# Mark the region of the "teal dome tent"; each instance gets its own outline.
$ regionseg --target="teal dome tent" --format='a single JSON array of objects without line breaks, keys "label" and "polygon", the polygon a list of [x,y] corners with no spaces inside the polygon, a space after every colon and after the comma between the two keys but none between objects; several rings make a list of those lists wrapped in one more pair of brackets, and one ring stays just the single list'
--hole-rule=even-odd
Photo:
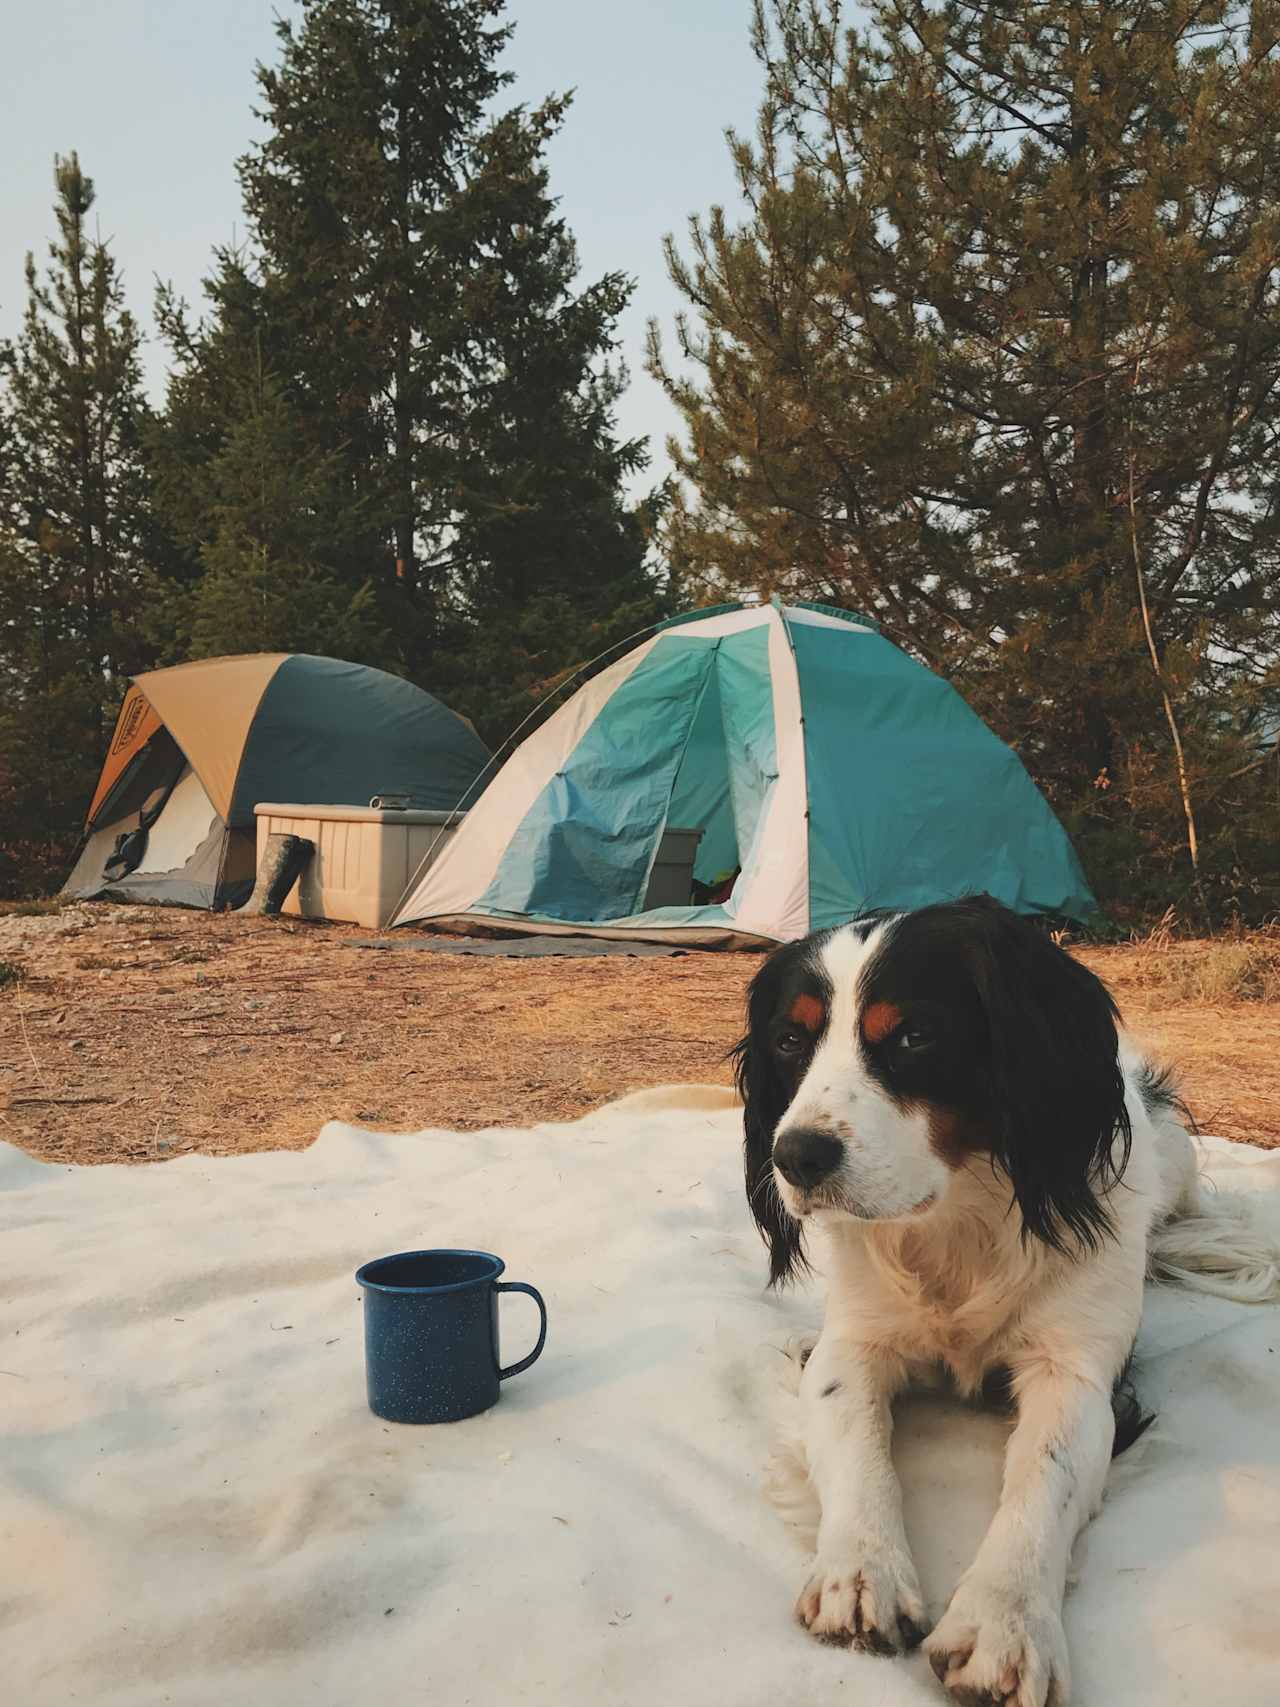
[{"label": "teal dome tent", "polygon": [[512,754],[436,863],[409,887],[395,920],[709,944],[782,942],[878,909],[905,909],[984,890],[1023,914],[1086,916],[1096,907],[1066,834],[1015,754],[990,731],[950,685],[892,645],[866,620],[828,606],[771,603],[722,606],[667,622],[586,684]]}]

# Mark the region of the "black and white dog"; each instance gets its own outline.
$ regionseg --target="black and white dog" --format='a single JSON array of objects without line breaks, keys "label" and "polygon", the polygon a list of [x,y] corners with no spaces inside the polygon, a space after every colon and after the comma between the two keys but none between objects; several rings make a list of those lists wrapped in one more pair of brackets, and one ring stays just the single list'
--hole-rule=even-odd
[{"label": "black and white dog", "polygon": [[784,1281],[805,1265],[804,1230],[823,1229],[828,1295],[824,1327],[799,1380],[799,1466],[821,1502],[816,1555],[796,1609],[814,1636],[883,1654],[921,1642],[929,1623],[907,1541],[890,1447],[892,1398],[913,1379],[943,1369],[964,1394],[1003,1378],[1016,1407],[999,1508],[981,1547],[926,1644],[935,1673],[965,1707],[1039,1707],[1068,1699],[1068,1660],[1060,1612],[1072,1543],[1099,1505],[1110,1457],[1144,1422],[1111,1402],[1134,1345],[1148,1273],[1249,1302],[1280,1293],[1277,1253],[1238,1214],[1201,1204],[1194,1147],[1170,1083],[1117,1030],[1117,1009],[1101,981],[1036,927],[984,896],[834,929],[776,951],[753,980],[737,1067],[745,1109],[747,1197],[770,1249],[772,1282]]}]

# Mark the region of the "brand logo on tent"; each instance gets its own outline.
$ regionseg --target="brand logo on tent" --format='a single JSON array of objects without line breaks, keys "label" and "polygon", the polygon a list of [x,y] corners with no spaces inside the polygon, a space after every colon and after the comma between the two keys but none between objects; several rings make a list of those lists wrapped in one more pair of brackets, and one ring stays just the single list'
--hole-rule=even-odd
[{"label": "brand logo on tent", "polygon": [[111,750],[113,755],[125,750],[133,740],[146,709],[146,702],[142,694],[133,689],[121,712],[116,734]]}]

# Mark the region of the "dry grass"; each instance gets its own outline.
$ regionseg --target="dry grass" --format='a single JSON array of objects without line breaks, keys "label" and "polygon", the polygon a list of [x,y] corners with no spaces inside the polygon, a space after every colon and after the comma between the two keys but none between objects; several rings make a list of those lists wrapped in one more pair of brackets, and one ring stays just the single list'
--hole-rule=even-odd
[{"label": "dry grass", "polygon": [[[80,910],[51,921],[13,920],[27,974],[20,992],[0,999],[0,1134],[47,1158],[83,1161],[141,1160],[193,1150],[216,1153],[306,1145],[330,1117],[393,1128],[448,1125],[464,1128],[572,1118],[627,1090],[664,1080],[728,1080],[722,1057],[738,1030],[743,986],[756,957],[693,956],[669,960],[500,960],[358,949],[369,933],[353,928],[135,908],[109,909],[87,925]],[[0,918],[0,953],[10,951]]]},{"label": "dry grass", "polygon": [[1226,943],[1210,945],[1204,953],[1172,951],[1146,970],[1147,984],[1168,990],[1177,1000],[1215,1004],[1236,1001],[1275,1001],[1280,998],[1280,944]]},{"label": "dry grass", "polygon": [[1257,931],[1233,933],[1209,940],[1178,940],[1174,933],[1176,922],[1171,910],[1152,932],[1132,945],[1133,978],[1144,987],[1165,992],[1176,1001],[1216,1005],[1224,1003],[1280,1001],[1280,929],[1274,926]]},{"label": "dry grass", "polygon": [[[745,987],[760,958],[749,954],[698,954],[672,959],[507,960],[359,949],[360,929],[157,909],[77,906],[39,914],[0,913],[0,958],[21,966],[22,982],[0,991],[0,1136],[50,1160],[89,1162],[148,1160],[195,1150],[216,1154],[306,1146],[330,1117],[393,1129],[439,1125],[466,1128],[573,1118],[630,1089],[670,1081],[729,1082],[725,1053],[740,1032]],[[1280,1028],[1274,1003],[1225,993],[1224,983],[1177,986],[1155,967],[1157,954],[1206,965],[1226,943],[1087,949],[1080,956],[1114,988],[1132,1028],[1181,1066],[1184,1088],[1204,1129],[1268,1145],[1280,1144]]]}]

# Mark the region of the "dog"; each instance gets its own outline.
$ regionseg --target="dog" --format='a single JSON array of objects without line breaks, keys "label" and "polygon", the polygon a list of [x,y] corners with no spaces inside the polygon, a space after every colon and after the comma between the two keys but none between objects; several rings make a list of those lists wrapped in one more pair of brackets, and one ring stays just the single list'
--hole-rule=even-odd
[{"label": "dog", "polygon": [[[795,1610],[813,1636],[873,1653],[898,1653],[923,1641],[937,1678],[964,1707],[1043,1707],[1068,1700],[1070,1667],[1060,1611],[1073,1543],[1100,1503],[1110,1458],[1147,1425],[1125,1380],[1149,1274],[1252,1303],[1280,1295],[1278,1254],[1239,1215],[1201,1200],[1190,1119],[1169,1078],[1122,1034],[1116,1004],[1100,980],[1034,924],[983,895],[844,925],[774,951],[749,986],[747,1033],[734,1052],[744,1112],[747,1199],[770,1252],[770,1284],[782,1284],[806,1269],[805,1233],[816,1226],[826,1235],[827,1302],[823,1329],[800,1375],[798,1431],[807,1476],[821,1506],[815,1557]],[[904,1529],[901,1496],[890,1455],[892,1401],[911,1381],[941,1371],[967,1396],[1002,1381],[1015,1409],[998,1512],[932,1633]]]}]

